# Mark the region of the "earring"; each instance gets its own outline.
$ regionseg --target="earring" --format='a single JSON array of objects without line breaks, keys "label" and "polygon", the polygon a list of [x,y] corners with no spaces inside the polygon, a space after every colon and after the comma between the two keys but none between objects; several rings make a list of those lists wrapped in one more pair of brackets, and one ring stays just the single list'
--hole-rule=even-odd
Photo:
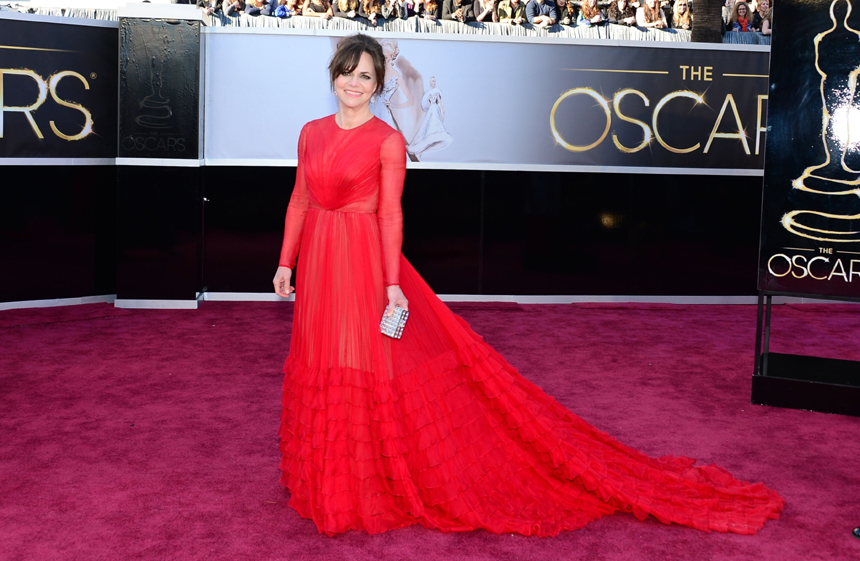
[{"label": "earring", "polygon": [[336,98],[337,96],[337,92],[335,91],[333,91],[333,94]]}]

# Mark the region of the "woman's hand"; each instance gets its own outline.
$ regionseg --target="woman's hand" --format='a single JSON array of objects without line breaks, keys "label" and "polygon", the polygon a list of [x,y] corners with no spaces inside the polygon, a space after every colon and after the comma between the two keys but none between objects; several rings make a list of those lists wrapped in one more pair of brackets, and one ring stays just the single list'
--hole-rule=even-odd
[{"label": "woman's hand", "polygon": [[385,315],[389,317],[393,316],[395,307],[400,307],[407,311],[408,311],[408,302],[400,288],[399,285],[392,285],[387,287],[387,294],[389,302],[385,311]]},{"label": "woman's hand", "polygon": [[289,267],[279,266],[273,281],[274,288],[277,295],[286,298],[295,290],[290,284],[292,271]]}]

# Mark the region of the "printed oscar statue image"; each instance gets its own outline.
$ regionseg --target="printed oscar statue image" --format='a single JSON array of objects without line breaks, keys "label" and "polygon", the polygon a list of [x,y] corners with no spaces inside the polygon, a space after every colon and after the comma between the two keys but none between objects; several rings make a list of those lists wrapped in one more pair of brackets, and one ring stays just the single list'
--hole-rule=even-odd
[{"label": "printed oscar statue image", "polygon": [[445,110],[442,100],[442,92],[437,86],[436,77],[430,77],[430,89],[426,91],[422,97],[421,106],[424,112],[424,117],[414,137],[407,147],[408,152],[419,158],[424,152],[442,149],[450,145],[453,139],[444,126]]},{"label": "printed oscar statue image", "polygon": [[169,41],[166,36],[161,38],[163,53],[150,55],[147,43],[142,43],[150,61],[149,68],[149,75],[150,93],[139,101],[140,112],[134,121],[140,126],[149,129],[163,129],[172,127],[171,119],[173,112],[170,106],[170,99],[163,96],[162,92],[164,76],[165,53],[169,51]]},{"label": "printed oscar statue image", "polygon": [[[793,210],[782,217],[782,227],[796,235],[823,242],[860,242],[860,171],[849,166],[860,147],[860,96],[856,95],[857,78],[860,73],[860,32],[850,27],[848,21],[852,8],[851,0],[833,0],[830,9],[831,27],[814,38],[816,71],[821,75],[820,92],[823,104],[821,143],[824,149],[823,162],[808,167],[792,183],[793,188],[821,196],[821,201],[826,210]],[[832,213],[832,205],[838,205],[842,213]]]}]

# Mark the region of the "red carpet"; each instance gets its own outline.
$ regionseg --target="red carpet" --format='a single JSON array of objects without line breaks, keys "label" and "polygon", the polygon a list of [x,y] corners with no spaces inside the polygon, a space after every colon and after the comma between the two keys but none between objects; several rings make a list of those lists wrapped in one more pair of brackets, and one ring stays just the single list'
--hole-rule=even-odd
[{"label": "red carpet", "polygon": [[[586,420],[649,455],[681,454],[720,464],[742,479],[764,481],[788,501],[783,515],[755,536],[707,533],[617,514],[578,530],[547,539],[492,535],[483,531],[450,535],[415,527],[375,536],[355,532],[329,539],[286,506],[287,494],[278,484],[278,430],[283,362],[287,352],[292,306],[286,303],[204,303],[200,310],[157,310],[115,314],[101,304],[56,309],[0,312],[0,466],[0,560],[248,559],[331,560],[625,560],[839,560],[860,559],[860,541],[850,535],[860,520],[860,418],[753,406],[749,402],[756,310],[751,306],[585,305],[455,305],[456,311],[528,377]],[[860,312],[848,305],[796,306],[775,307],[772,350],[860,360]]]}]

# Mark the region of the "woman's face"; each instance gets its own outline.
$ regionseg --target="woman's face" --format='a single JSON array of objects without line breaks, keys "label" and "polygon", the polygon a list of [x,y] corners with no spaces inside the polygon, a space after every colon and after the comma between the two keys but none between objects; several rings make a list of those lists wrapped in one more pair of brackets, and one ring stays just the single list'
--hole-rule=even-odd
[{"label": "woman's face", "polygon": [[688,8],[688,6],[686,2],[678,2],[678,11],[681,15],[682,14],[686,12]]},{"label": "woman's face", "polygon": [[761,13],[765,13],[767,12],[769,8],[769,4],[768,0],[762,0],[759,4],[760,11]]},{"label": "woman's face", "polygon": [[588,3],[589,7],[595,7],[597,4],[597,0],[588,0]]},{"label": "woman's face", "polygon": [[368,104],[377,87],[377,81],[371,56],[367,52],[363,52],[355,69],[351,72],[342,74],[335,79],[335,92],[341,104],[351,109],[357,109]]},{"label": "woman's face", "polygon": [[618,0],[617,4],[618,8],[622,10],[625,9],[627,3],[626,0]]},{"label": "woman's face", "polygon": [[747,13],[747,8],[744,4],[739,4],[737,10],[738,16],[744,18],[746,17]]}]

